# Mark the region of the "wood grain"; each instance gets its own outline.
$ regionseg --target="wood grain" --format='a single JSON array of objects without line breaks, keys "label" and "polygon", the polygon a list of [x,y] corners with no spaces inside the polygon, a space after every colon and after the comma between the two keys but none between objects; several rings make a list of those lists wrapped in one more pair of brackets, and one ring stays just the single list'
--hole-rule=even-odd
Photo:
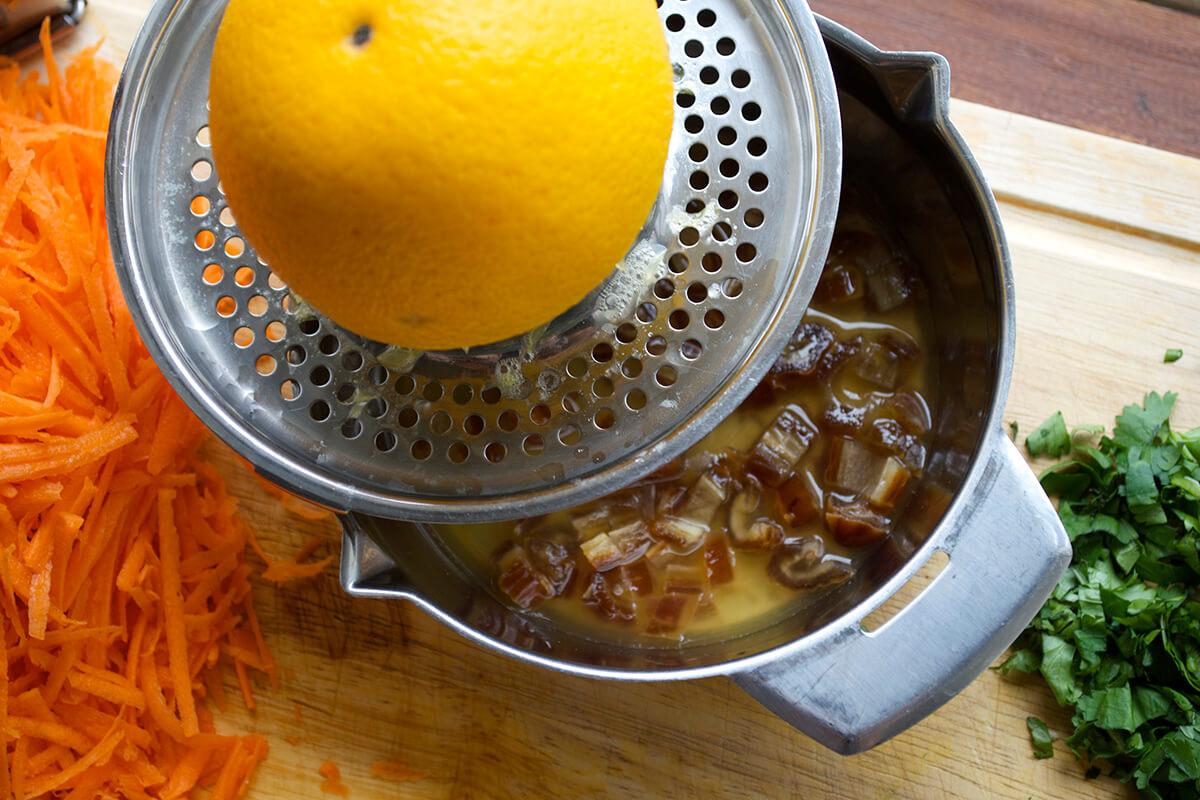
[{"label": "wood grain", "polygon": [[[840,759],[793,731],[724,679],[668,684],[619,684],[568,677],[520,664],[463,641],[408,604],[351,599],[340,592],[333,574],[289,588],[256,587],[260,618],[285,675],[277,691],[260,684],[256,711],[248,712],[237,702],[217,720],[221,730],[258,731],[271,738],[272,751],[249,793],[256,800],[321,798],[317,768],[326,758],[337,761],[354,800],[382,798],[707,798],[814,797],[847,800],[862,798],[1096,799],[1133,797],[1129,789],[1108,779],[1084,782],[1082,769],[1060,745],[1050,762],[1032,759],[1024,723],[1028,714],[1041,715],[1059,735],[1067,730],[1067,717],[1037,682],[985,673],[945,707],[911,730],[863,756]],[[952,110],[1001,200],[1016,269],[1018,337],[1014,378],[1007,415],[1025,431],[1059,408],[1071,422],[1109,421],[1120,406],[1151,388],[1180,390],[1177,425],[1200,424],[1200,193],[1200,162],[959,101]],[[228,472],[246,518],[273,553],[292,553],[314,533],[326,538],[325,552],[337,552],[335,522],[311,523],[292,517],[217,446],[213,454]],[[93,0],[93,9],[116,52],[123,51],[147,6],[146,0]],[[406,784],[370,778],[370,763],[397,757],[429,777]],[[1167,347],[1183,347],[1184,360],[1165,366],[1161,355]],[[899,45],[931,46],[920,38]]]},{"label": "wood grain", "polygon": [[846,25],[884,49],[931,50],[947,56],[952,70],[951,92],[957,97],[1193,156],[1200,154],[1200,16],[1132,0],[966,0],[813,0],[813,9]]}]

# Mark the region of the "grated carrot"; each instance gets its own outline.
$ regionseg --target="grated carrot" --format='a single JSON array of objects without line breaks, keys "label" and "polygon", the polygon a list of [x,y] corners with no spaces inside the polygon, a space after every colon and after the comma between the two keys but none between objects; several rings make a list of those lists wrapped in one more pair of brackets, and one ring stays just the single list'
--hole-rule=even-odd
[{"label": "grated carrot", "polygon": [[402,760],[398,758],[390,760],[373,762],[370,766],[370,775],[377,778],[399,782],[406,782],[419,780],[429,776],[427,774],[412,769]]},{"label": "grated carrot", "polygon": [[187,798],[198,787],[214,800],[240,798],[269,747],[261,736],[216,735],[206,698],[223,703],[220,664],[232,662],[247,705],[254,705],[247,668],[263,670],[274,682],[277,672],[255,617],[246,554],[250,538],[220,473],[197,458],[205,430],[169,387],[138,336],[121,294],[107,243],[103,182],[106,129],[118,72],[87,50],[60,72],[43,25],[46,81],[0,59],[0,798]]},{"label": "grated carrot", "polygon": [[320,790],[324,793],[344,797],[349,795],[348,787],[341,781],[340,770],[334,762],[326,760],[318,769],[319,774],[326,779],[320,785]]}]

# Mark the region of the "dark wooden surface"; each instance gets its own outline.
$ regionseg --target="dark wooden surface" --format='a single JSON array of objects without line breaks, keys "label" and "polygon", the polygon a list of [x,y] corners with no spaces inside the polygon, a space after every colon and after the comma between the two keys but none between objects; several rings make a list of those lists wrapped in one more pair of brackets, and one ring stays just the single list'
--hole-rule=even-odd
[{"label": "dark wooden surface", "polygon": [[953,96],[1200,158],[1200,16],[1135,0],[809,0],[814,10],[847,26],[885,50],[933,50],[946,56],[951,66]]}]

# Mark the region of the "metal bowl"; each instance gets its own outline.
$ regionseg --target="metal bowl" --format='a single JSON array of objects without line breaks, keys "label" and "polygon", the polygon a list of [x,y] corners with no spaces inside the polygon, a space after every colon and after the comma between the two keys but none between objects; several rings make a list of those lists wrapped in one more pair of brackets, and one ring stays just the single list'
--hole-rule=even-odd
[{"label": "metal bowl", "polygon": [[[515,613],[496,601],[441,543],[436,528],[355,515],[344,518],[343,586],[354,595],[409,599],[464,636],[515,658],[583,676],[629,680],[685,679],[724,674],[794,726],[842,754],[874,747],[934,710],[973,680],[1015,637],[1042,604],[1069,560],[1069,543],[1054,510],[1000,423],[1013,365],[1014,322],[1012,270],[995,203],[975,161],[948,118],[948,66],[935,54],[882,52],[845,28],[823,19],[820,23],[839,89],[845,149],[844,184],[872,194],[918,264],[935,310],[927,356],[935,360],[934,436],[918,502],[900,521],[887,546],[873,554],[855,584],[830,598],[819,616],[799,615],[725,641],[662,649],[619,647]],[[907,582],[937,550],[949,556],[948,566],[919,596],[876,631],[864,632],[861,621]]]}]

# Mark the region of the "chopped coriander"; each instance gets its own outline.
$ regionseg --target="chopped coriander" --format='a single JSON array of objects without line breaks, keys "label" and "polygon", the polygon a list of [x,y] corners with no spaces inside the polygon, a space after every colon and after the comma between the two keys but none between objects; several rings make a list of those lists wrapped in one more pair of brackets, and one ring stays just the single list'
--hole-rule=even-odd
[{"label": "chopped coriander", "polygon": [[[1024,632],[999,670],[1041,674],[1061,705],[1071,707],[1074,732],[1063,741],[1079,759],[1109,761],[1112,776],[1134,784],[1142,797],[1162,800],[1200,797],[1200,428],[1183,434],[1171,430],[1169,419],[1176,395],[1149,393],[1141,406],[1126,406],[1110,436],[1102,436],[1097,444],[1076,446],[1070,459],[1043,472],[1042,487],[1059,498],[1059,515],[1073,544],[1073,561],[1043,608]],[[1060,413],[1028,437],[1026,444],[1034,454],[1072,446]],[[1036,757],[1051,755],[1048,730],[1032,717],[1027,722]]]},{"label": "chopped coriander", "polygon": [[1052,739],[1049,731],[1045,723],[1037,717],[1029,716],[1027,722],[1034,754],[1039,759],[1053,757]]},{"label": "chopped coriander", "polygon": [[1051,416],[1029,435],[1026,440],[1026,446],[1030,454],[1035,457],[1046,455],[1054,457],[1060,457],[1066,455],[1071,449],[1071,438],[1060,410]]},{"label": "chopped coriander", "polygon": [[1164,355],[1163,363],[1172,363],[1182,358],[1183,354],[1182,349],[1167,349]]},{"label": "chopped coriander", "polygon": [[1018,422],[1014,420],[1009,423],[1011,435],[1011,438],[1014,443],[1018,440],[1019,428]]}]

